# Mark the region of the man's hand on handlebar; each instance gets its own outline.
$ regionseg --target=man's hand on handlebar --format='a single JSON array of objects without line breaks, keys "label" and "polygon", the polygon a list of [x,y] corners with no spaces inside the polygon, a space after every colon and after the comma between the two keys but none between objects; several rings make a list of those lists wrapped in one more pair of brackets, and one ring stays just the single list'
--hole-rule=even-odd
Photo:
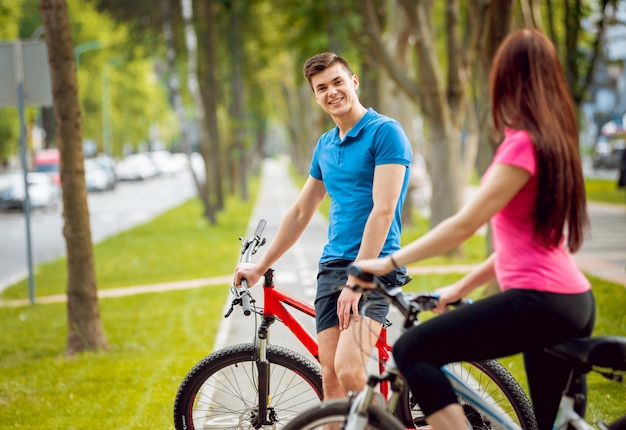
[{"label": "man's hand on handlebar", "polygon": [[237,288],[241,288],[241,280],[244,279],[247,281],[249,289],[250,288],[255,285],[263,275],[264,271],[255,263],[239,263],[235,270],[234,284]]}]

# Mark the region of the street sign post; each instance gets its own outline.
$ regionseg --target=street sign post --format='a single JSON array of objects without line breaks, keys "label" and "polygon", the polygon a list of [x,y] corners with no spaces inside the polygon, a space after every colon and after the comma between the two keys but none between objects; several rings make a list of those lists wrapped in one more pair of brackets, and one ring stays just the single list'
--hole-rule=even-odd
[{"label": "street sign post", "polygon": [[30,201],[28,183],[28,170],[26,140],[26,127],[24,113],[24,106],[52,106],[51,86],[46,46],[45,42],[16,40],[12,42],[0,43],[0,107],[17,107],[20,121],[20,157],[22,166],[25,190],[24,213],[26,224],[27,252],[27,261],[29,277],[28,287],[30,303],[34,305],[34,282],[32,256],[30,218]]}]

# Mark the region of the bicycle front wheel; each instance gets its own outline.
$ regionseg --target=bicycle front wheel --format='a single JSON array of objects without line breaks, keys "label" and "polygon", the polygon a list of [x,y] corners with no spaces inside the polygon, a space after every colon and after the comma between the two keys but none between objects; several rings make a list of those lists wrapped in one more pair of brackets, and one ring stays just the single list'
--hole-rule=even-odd
[{"label": "bicycle front wheel", "polygon": [[263,425],[258,425],[259,396],[258,391],[259,381],[254,344],[249,343],[231,346],[214,352],[206,357],[189,372],[178,389],[174,407],[174,421],[176,430],[209,429],[272,429],[279,428],[295,416],[307,409],[320,404],[323,395],[320,368],[298,353],[275,345],[267,346],[267,356],[270,367],[270,390],[268,398],[268,412]]},{"label": "bicycle front wheel", "polygon": [[[512,422],[523,429],[528,430],[538,429],[532,404],[519,384],[503,366],[497,360],[483,360],[485,361],[455,363],[449,364],[447,368],[467,385],[473,388],[485,400],[495,408],[503,421]],[[416,428],[427,427],[424,415],[416,402],[412,398],[406,389],[404,395],[404,401],[400,402],[395,412],[396,416],[407,426],[412,426]],[[458,400],[464,410],[468,421],[474,429],[492,429],[494,424],[483,412],[478,410],[468,403],[460,396]]]},{"label": "bicycle front wheel", "polygon": [[[310,430],[330,428],[342,428],[346,422],[350,409],[350,401],[346,399],[339,399],[326,401],[315,407],[304,412],[295,418],[286,425],[283,430]],[[404,430],[405,426],[400,423],[392,414],[376,406],[372,405],[368,407],[367,416],[364,430]],[[334,426],[325,427],[331,424],[336,424]]]}]

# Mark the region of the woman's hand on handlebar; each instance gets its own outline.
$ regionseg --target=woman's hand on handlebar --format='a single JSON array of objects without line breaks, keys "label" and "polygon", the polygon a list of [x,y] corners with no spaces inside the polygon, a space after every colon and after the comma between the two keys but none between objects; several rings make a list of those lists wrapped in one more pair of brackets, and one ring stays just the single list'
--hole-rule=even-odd
[{"label": "woman's hand on handlebar", "polygon": [[241,280],[244,279],[246,280],[250,288],[257,283],[264,273],[258,265],[254,263],[239,263],[236,268],[235,271],[234,285],[238,288],[242,287],[241,286]]},{"label": "woman's hand on handlebar", "polygon": [[436,307],[432,309],[432,313],[440,314],[445,312],[449,310],[448,305],[459,301],[464,298],[464,297],[461,291],[461,287],[460,283],[455,283],[448,286],[440,288],[435,291],[439,295],[438,303]]},{"label": "woman's hand on handlebar", "polygon": [[[395,268],[389,257],[387,257],[368,259],[364,259],[358,260],[351,264],[355,265],[362,272],[373,275],[378,276],[384,275],[390,272]],[[366,282],[351,275],[350,280],[365,288],[373,288],[374,284],[371,282]]]}]

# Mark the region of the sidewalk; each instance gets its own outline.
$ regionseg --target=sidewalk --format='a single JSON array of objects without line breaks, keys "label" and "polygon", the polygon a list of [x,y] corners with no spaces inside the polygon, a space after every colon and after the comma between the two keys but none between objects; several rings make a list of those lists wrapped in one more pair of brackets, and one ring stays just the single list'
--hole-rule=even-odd
[{"label": "sidewalk", "polygon": [[[576,262],[582,270],[592,275],[626,286],[626,209],[620,206],[590,203],[589,210],[592,227],[592,235],[586,241],[581,251],[574,256]],[[316,215],[301,238],[276,264],[277,281],[283,289],[307,301],[312,301],[314,297],[317,262],[326,238],[327,222],[321,215]],[[296,197],[299,191],[290,179],[286,166],[278,160],[268,159],[264,163],[258,200],[251,218],[247,234],[251,234],[260,219],[265,219],[268,223],[263,235],[270,241],[273,237],[284,214]],[[99,298],[116,297],[133,294],[140,294],[227,284],[233,279],[231,274],[222,277],[197,279],[166,283],[105,290],[98,291]],[[462,273],[471,270],[472,265],[446,265],[444,266],[423,266],[409,268],[409,273],[414,275],[432,273]],[[51,296],[37,297],[36,304],[65,302],[67,296],[63,294]],[[9,306],[13,307],[29,305],[29,300],[0,301],[0,306]],[[233,326],[241,326],[235,322]]]},{"label": "sidewalk", "polygon": [[622,206],[597,203],[589,203],[589,214],[591,222],[591,234],[586,239],[581,250],[574,255],[574,259],[580,269],[594,276],[618,283],[626,286],[626,209]]}]

